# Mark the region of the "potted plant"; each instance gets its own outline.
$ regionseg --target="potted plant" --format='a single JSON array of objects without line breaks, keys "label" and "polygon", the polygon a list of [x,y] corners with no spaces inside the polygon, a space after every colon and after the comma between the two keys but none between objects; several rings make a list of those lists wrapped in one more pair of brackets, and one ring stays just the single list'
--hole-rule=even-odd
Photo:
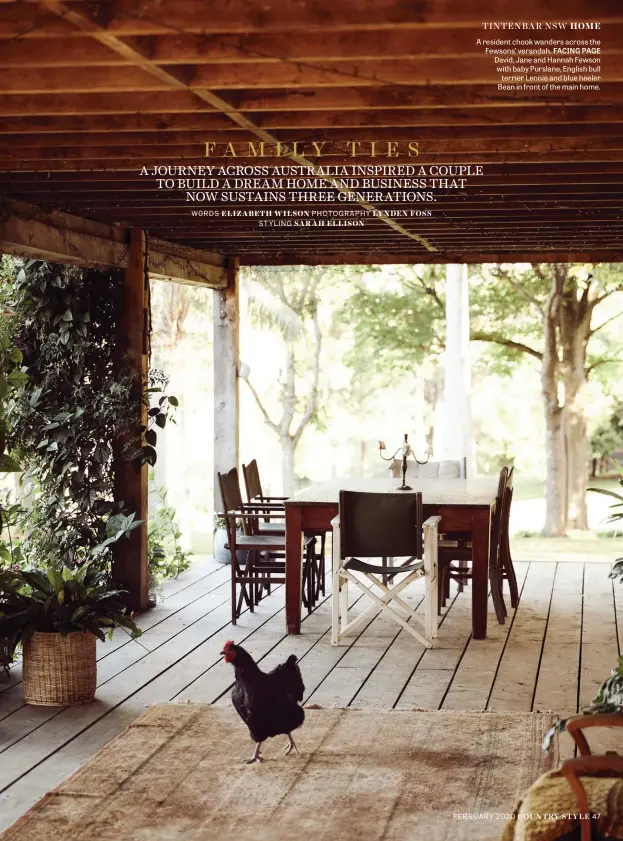
[{"label": "potted plant", "polygon": [[107,522],[107,538],[92,550],[89,558],[76,568],[20,569],[12,568],[0,572],[0,633],[10,657],[14,657],[17,646],[22,645],[24,695],[28,704],[62,706],[86,703],[94,699],[97,678],[96,639],[104,640],[118,627],[126,628],[135,639],[140,633],[122,600],[123,591],[112,589],[108,572],[103,568],[101,557],[108,547],[140,524],[134,517],[117,514]]}]

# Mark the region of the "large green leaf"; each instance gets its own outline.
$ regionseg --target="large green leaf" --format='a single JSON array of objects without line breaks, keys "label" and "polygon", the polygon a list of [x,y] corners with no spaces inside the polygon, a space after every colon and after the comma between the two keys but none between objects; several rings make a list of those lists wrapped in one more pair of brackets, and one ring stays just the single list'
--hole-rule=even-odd
[{"label": "large green leaf", "polygon": [[15,458],[7,454],[3,453],[4,454],[0,454],[0,473],[20,472],[22,468]]}]

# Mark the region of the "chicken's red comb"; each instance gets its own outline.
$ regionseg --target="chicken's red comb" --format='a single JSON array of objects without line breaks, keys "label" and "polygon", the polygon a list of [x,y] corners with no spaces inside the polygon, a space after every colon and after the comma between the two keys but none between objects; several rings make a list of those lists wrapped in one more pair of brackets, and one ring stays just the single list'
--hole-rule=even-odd
[{"label": "chicken's red comb", "polygon": [[223,650],[236,646],[233,640],[229,640],[227,641],[226,641],[223,647]]}]

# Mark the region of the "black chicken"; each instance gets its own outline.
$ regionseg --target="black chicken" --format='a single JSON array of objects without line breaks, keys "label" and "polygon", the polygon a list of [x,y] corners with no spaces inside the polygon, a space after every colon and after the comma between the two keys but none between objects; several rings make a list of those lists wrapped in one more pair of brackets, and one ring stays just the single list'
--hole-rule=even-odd
[{"label": "black chicken", "polygon": [[249,653],[242,647],[237,645],[232,641],[227,641],[221,653],[226,661],[234,664],[236,681],[232,693],[232,699],[234,707],[249,729],[251,737],[256,743],[255,752],[247,764],[264,761],[260,754],[261,746],[265,739],[282,734],[287,735],[289,741],[285,751],[286,756],[294,749],[298,754],[298,750],[291,735],[292,731],[301,726],[305,717],[304,709],[300,705],[303,699],[305,689],[296,656],[290,655],[285,663],[279,665],[269,673],[262,672]]}]

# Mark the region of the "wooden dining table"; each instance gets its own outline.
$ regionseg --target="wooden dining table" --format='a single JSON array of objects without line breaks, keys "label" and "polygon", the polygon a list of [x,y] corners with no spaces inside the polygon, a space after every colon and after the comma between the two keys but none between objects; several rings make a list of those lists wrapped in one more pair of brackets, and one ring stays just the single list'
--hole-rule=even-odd
[{"label": "wooden dining table", "polygon": [[[488,568],[491,521],[499,482],[497,476],[469,479],[408,479],[412,492],[422,492],[424,518],[434,515],[441,515],[440,532],[459,532],[471,534],[472,543],[472,575],[471,586],[473,639],[486,639],[488,590]],[[398,490],[397,479],[349,478],[331,480],[311,485],[285,501],[286,519],[286,624],[288,634],[300,634],[301,621],[302,565],[302,534],[307,530],[331,531],[331,522],[338,512],[339,490],[385,493],[410,493]]]}]

